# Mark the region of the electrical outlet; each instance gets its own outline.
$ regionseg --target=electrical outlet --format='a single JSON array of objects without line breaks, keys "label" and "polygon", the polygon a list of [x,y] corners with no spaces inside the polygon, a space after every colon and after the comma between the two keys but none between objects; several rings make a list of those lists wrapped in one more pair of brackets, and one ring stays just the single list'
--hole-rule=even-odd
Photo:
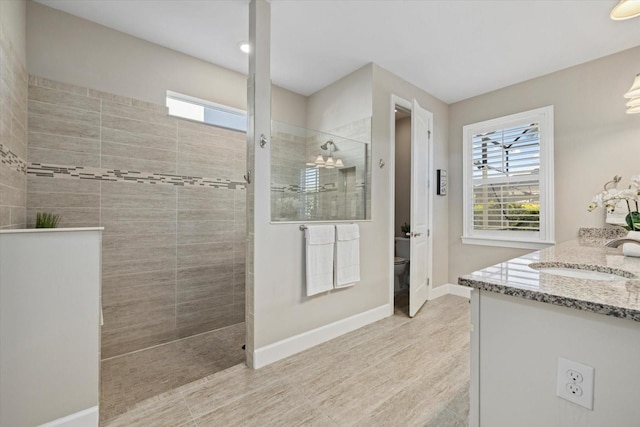
[{"label": "electrical outlet", "polygon": [[577,404],[591,410],[593,409],[594,379],[594,368],[577,362],[562,358],[558,358],[557,377],[557,387],[556,392],[557,396]]},{"label": "electrical outlet", "polygon": [[578,384],[582,383],[584,379],[582,375],[579,371],[571,369],[570,368],[567,372],[567,376],[570,381],[576,384]]},{"label": "electrical outlet", "polygon": [[579,385],[572,383],[568,383],[566,386],[568,392],[572,395],[578,397],[582,396],[583,392],[581,387]]}]

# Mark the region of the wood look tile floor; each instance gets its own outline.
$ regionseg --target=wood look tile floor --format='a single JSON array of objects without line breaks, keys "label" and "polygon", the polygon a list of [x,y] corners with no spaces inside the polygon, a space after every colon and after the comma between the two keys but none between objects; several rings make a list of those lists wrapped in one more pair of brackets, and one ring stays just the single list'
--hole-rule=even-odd
[{"label": "wood look tile floor", "polygon": [[409,319],[402,309],[397,309],[395,315],[258,370],[252,370],[240,364],[142,402],[128,411],[103,423],[104,427],[136,426],[397,426],[459,427],[468,425],[469,398],[469,334],[470,324],[468,299],[454,296],[445,296],[427,303],[414,319]]},{"label": "wood look tile floor", "polygon": [[245,358],[243,347],[245,334],[245,322],[139,351],[101,361],[100,420],[104,421],[125,412],[136,404],[152,397],[208,376],[244,362]]}]

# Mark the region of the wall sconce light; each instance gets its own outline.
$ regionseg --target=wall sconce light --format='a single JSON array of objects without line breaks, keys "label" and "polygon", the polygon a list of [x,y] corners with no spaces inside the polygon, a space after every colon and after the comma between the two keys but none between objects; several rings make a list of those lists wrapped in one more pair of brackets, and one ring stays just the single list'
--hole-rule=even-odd
[{"label": "wall sconce light", "polygon": [[614,20],[624,20],[632,18],[640,15],[640,1],[636,0],[621,0],[612,10],[610,14],[610,18]]},{"label": "wall sconce light", "polygon": [[626,104],[627,107],[629,107],[626,112],[628,114],[633,114],[640,113],[640,74],[637,74],[633,83],[631,87],[623,96],[629,100]]},{"label": "wall sconce light", "polygon": [[338,149],[333,141],[329,140],[319,147],[323,150],[329,150],[329,155],[325,161],[324,157],[319,153],[314,163],[317,168],[323,168],[329,169],[345,167],[341,159],[334,159],[332,156],[332,150],[338,151]]}]

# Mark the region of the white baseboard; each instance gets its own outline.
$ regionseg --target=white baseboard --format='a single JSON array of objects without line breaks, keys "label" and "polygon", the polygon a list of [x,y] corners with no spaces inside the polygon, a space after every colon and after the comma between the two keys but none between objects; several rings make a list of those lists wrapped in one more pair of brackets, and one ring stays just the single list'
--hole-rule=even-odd
[{"label": "white baseboard", "polygon": [[456,284],[448,284],[449,290],[449,294],[451,295],[455,295],[467,298],[469,298],[470,300],[472,288],[469,287]]},{"label": "white baseboard", "polygon": [[315,346],[389,316],[393,312],[388,303],[381,306],[306,332],[280,341],[255,350],[253,356],[254,368],[257,369]]},{"label": "white baseboard", "polygon": [[435,287],[429,289],[428,298],[428,300],[431,300],[436,299],[442,296],[450,294],[449,293],[449,284],[446,284]]},{"label": "white baseboard", "polygon": [[471,292],[471,288],[455,284],[444,284],[437,287],[430,289],[428,300],[432,300],[438,298],[445,295],[454,295],[463,297],[470,298]]},{"label": "white baseboard", "polygon": [[55,420],[41,425],[40,427],[97,427],[99,423],[99,406],[95,406]]}]

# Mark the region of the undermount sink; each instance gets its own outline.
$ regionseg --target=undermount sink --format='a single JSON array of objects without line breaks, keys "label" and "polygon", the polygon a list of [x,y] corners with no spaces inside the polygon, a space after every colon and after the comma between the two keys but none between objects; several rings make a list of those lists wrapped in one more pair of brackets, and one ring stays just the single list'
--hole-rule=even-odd
[{"label": "undermount sink", "polygon": [[544,273],[579,279],[598,280],[609,281],[620,280],[637,279],[636,275],[630,272],[603,266],[593,265],[572,264],[551,262],[542,262],[540,263],[530,263],[529,267]]}]

